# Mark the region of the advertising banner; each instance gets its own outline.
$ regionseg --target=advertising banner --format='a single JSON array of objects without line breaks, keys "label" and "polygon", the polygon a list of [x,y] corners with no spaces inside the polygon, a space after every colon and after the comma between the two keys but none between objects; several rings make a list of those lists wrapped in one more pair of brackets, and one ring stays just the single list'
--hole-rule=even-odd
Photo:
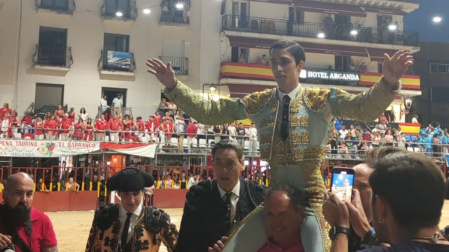
[{"label": "advertising banner", "polygon": [[56,157],[71,156],[75,155],[86,154],[95,151],[100,150],[100,142],[90,141],[92,142],[84,142],[62,141],[48,141],[26,140],[0,140],[0,156],[27,157]]}]

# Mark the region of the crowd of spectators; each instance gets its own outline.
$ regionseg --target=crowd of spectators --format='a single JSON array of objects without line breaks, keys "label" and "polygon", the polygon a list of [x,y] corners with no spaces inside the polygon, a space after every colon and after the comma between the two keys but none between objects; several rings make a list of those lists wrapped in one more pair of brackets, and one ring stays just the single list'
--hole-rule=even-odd
[{"label": "crowd of spectators", "polygon": [[22,117],[18,116],[16,111],[11,110],[6,102],[0,112],[0,138],[7,139],[24,139],[74,141],[107,141],[119,143],[139,142],[160,144],[167,148],[173,147],[172,143],[176,145],[179,152],[183,152],[186,145],[187,151],[196,146],[212,144],[212,141],[217,142],[223,139],[236,139],[245,147],[245,140],[251,153],[256,154],[257,150],[257,130],[254,126],[246,127],[241,123],[237,122],[221,125],[207,125],[197,122],[188,115],[179,110],[175,105],[162,98],[156,112],[145,121],[140,115],[135,118],[132,114],[122,114],[122,108],[123,104],[119,96],[114,99],[112,110],[113,114],[108,114],[112,111],[107,105],[105,96],[101,100],[101,114],[98,119],[91,118],[83,106],[77,116],[73,107],[66,113],[61,105],[53,113],[47,112],[43,118],[26,114]]},{"label": "crowd of spectators", "polygon": [[419,134],[406,134],[399,128],[392,127],[388,122],[387,118],[383,113],[376,124],[373,128],[350,125],[348,129],[343,122],[343,118],[339,117],[335,119],[334,126],[331,130],[329,136],[329,158],[361,159],[366,151],[375,148],[380,148],[390,146],[398,147],[398,148],[415,152],[422,152],[431,157],[439,158],[443,158],[443,153],[448,153],[449,135],[447,128],[442,129],[440,123],[431,123],[426,127],[422,127]]}]

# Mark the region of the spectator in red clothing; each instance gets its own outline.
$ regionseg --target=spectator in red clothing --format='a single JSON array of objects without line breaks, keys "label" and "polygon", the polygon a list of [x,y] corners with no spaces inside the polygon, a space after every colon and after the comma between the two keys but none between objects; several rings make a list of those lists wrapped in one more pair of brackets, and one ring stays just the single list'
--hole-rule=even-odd
[{"label": "spectator in red clothing", "polygon": [[[3,202],[0,206],[0,251],[35,251],[43,252],[58,251],[56,238],[51,221],[48,216],[32,207],[34,192],[33,193],[34,183],[28,174],[20,172],[12,175],[8,177],[3,193]],[[5,250],[9,248],[10,250]]]},{"label": "spectator in red clothing", "polygon": [[166,118],[165,118],[160,126],[161,131],[165,132],[164,133],[164,139],[165,147],[170,147],[171,139],[173,132],[173,124],[170,119]]},{"label": "spectator in red clothing", "polygon": [[45,134],[46,140],[56,140],[57,136],[57,131],[59,128],[59,124],[56,120],[56,117],[53,115],[51,115],[50,119],[45,121],[44,125],[45,129]]},{"label": "spectator in red clothing", "polygon": [[13,111],[11,111],[13,110],[9,108],[9,104],[8,103],[4,103],[3,106],[4,107],[0,109],[0,120],[3,120],[6,114],[9,113],[11,115]]},{"label": "spectator in red clothing", "polygon": [[32,126],[33,120],[31,116],[26,112],[25,111],[24,115],[21,120],[21,133],[23,134],[32,132]]},{"label": "spectator in red clothing", "polygon": [[131,138],[131,131],[134,125],[134,122],[131,120],[129,115],[127,114],[125,114],[125,118],[122,123],[123,123],[123,130],[120,136],[121,141],[129,141]]},{"label": "spectator in red clothing", "polygon": [[84,122],[82,118],[79,118],[77,123],[75,123],[74,127],[74,131],[72,135],[72,139],[75,140],[80,140],[84,138],[84,130],[85,126]]},{"label": "spectator in red clothing", "polygon": [[68,119],[68,115],[66,112],[63,116],[63,120],[62,118],[60,125],[61,135],[61,141],[66,141],[69,139],[70,129],[72,125],[72,123],[70,119]]},{"label": "spectator in red clothing", "polygon": [[109,127],[108,123],[105,119],[105,115],[103,113],[98,120],[97,118],[96,124],[95,122],[96,137],[96,141],[104,141],[105,139],[105,131],[109,129]]},{"label": "spectator in red clothing", "polygon": [[58,105],[58,109],[54,111],[56,112],[54,112],[55,116],[57,116],[59,118],[63,118],[65,113],[63,109],[62,105]]},{"label": "spectator in red clothing", "polygon": [[8,135],[9,133],[10,138],[15,138],[19,139],[22,137],[19,135],[17,135],[19,127],[20,117],[19,117],[17,112],[15,111],[13,111],[10,117],[10,125]]},{"label": "spectator in red clothing", "polygon": [[37,117],[34,123],[35,132],[34,134],[34,138],[38,140],[43,140],[44,138],[44,134],[43,130],[44,128],[44,124],[41,117]]},{"label": "spectator in red clothing", "polygon": [[75,115],[76,115],[75,111],[73,107],[71,107],[68,113],[68,118],[73,122],[71,123],[75,122]]},{"label": "spectator in red clothing", "polygon": [[142,118],[143,117],[139,116],[135,119],[137,119],[136,124],[136,132],[137,130],[136,136],[136,140],[140,142],[146,142],[145,139],[146,139],[145,134],[145,124],[142,120]]},{"label": "spectator in red clothing", "polygon": [[86,122],[85,125],[84,132],[84,140],[87,141],[93,141],[93,134],[94,126],[92,122],[92,119],[89,117]]},{"label": "spectator in red clothing", "polygon": [[197,127],[197,123],[195,120],[194,122],[189,124],[186,129],[187,139],[187,146],[189,154],[192,151],[190,150],[191,148],[192,142],[196,137],[196,133],[198,129]]},{"label": "spectator in red clothing", "polygon": [[114,114],[114,117],[110,119],[109,123],[110,135],[110,141],[112,141],[118,143],[119,139],[119,132],[123,129],[123,125],[120,119],[118,114]]},{"label": "spectator in red clothing", "polygon": [[156,128],[155,125],[154,120],[154,116],[149,116],[148,120],[145,125],[146,130],[147,134],[147,138],[149,142],[153,141],[154,133]]}]

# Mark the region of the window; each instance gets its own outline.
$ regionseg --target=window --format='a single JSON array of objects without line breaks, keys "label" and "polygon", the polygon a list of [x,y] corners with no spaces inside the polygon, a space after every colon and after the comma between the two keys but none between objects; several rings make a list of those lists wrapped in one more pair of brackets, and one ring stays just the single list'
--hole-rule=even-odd
[{"label": "window", "polygon": [[35,110],[40,110],[45,106],[53,106],[57,107],[59,105],[63,105],[64,103],[64,85],[52,84],[41,83],[37,83],[36,85],[35,100]]},{"label": "window", "polygon": [[129,52],[129,35],[115,34],[105,33],[104,36],[104,45],[103,47],[105,51],[110,50],[112,51]]},{"label": "window", "polygon": [[447,102],[449,95],[449,88],[437,87],[432,87],[431,90],[430,95],[432,99],[431,100],[435,102],[446,103],[448,103]]},{"label": "window", "polygon": [[429,67],[428,69],[429,73],[449,73],[449,62],[429,62]]},{"label": "window", "polygon": [[41,6],[39,7],[43,8],[55,10],[61,10],[68,11],[68,9],[69,5],[68,0],[41,0]]},{"label": "window", "polygon": [[304,24],[304,11],[296,9],[295,15],[296,13],[295,18],[296,24],[302,24],[300,25]]},{"label": "window", "polygon": [[38,64],[42,65],[59,66],[66,66],[67,44],[67,30],[63,29],[40,27],[39,35],[38,56]]},{"label": "window", "polygon": [[126,71],[130,71],[132,58],[129,52],[129,35],[115,34],[105,33],[104,37],[103,56],[103,69],[117,70]]},{"label": "window", "polygon": [[104,0],[105,15],[108,16],[115,16],[118,11],[122,12],[124,18],[129,18],[130,14],[130,0]]}]

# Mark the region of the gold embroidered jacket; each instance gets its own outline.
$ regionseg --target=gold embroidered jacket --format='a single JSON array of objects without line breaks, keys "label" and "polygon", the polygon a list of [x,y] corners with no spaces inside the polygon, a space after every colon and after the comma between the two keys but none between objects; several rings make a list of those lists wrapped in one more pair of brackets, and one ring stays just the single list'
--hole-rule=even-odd
[{"label": "gold embroidered jacket", "polygon": [[140,251],[157,252],[162,242],[167,247],[167,251],[173,252],[177,242],[178,233],[175,225],[170,222],[170,217],[162,210],[152,207],[144,207],[136,225],[134,233],[126,245],[122,246],[119,243],[120,239],[119,234],[121,226],[119,220],[119,204],[112,204],[104,207],[97,211],[95,215],[86,246],[86,252],[136,252]]}]

